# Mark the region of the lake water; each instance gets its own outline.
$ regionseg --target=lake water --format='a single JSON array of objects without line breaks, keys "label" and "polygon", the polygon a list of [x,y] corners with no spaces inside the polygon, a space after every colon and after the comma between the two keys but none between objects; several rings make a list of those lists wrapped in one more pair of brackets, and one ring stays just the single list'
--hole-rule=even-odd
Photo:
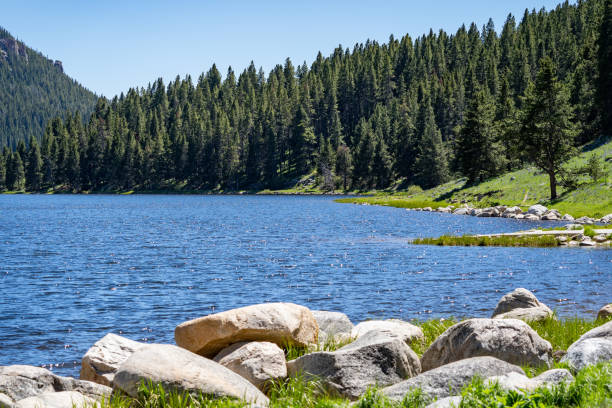
[{"label": "lake water", "polygon": [[281,301],[299,303],[314,309],[345,311],[354,322],[370,318],[426,319],[436,317],[489,317],[501,295],[518,287],[526,287],[562,316],[594,316],[599,307],[612,300],[612,250],[571,248],[478,248],[411,246],[407,241],[413,237],[449,234],[503,232],[531,228],[539,223],[408,211],[394,208],[337,204],[332,197],[275,196],[98,196],[0,195],[0,365],[16,364],[49,365],[60,374],[78,376],[81,357],[93,343],[110,331],[145,342],[173,342],[173,328],[182,321],[219,311],[257,303]]}]

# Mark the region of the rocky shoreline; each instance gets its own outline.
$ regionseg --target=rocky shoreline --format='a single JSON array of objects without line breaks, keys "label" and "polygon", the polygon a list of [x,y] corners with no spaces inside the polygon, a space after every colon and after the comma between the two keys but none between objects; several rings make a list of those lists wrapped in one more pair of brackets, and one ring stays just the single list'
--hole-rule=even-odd
[{"label": "rocky shoreline", "polygon": [[[320,380],[327,392],[350,401],[359,400],[372,386],[377,386],[382,394],[392,401],[400,401],[417,388],[433,402],[432,407],[449,407],[461,401],[460,391],[477,375],[488,383],[498,383],[503,389],[525,392],[562,383],[572,383],[576,372],[587,366],[612,360],[612,320],[612,304],[604,306],[597,316],[602,324],[585,333],[561,354],[525,322],[554,318],[553,312],[526,289],[519,288],[501,298],[490,318],[467,319],[452,325],[432,342],[420,358],[412,348],[425,341],[422,327],[397,319],[367,321],[354,325],[344,313],[314,310],[292,303],[268,303],[239,308],[205,316],[179,324],[175,330],[175,345],[141,343],[110,333],[94,344],[83,357],[79,379],[58,376],[43,368],[23,365],[0,366],[0,408],[61,408],[84,407],[119,394],[136,397],[141,383],[148,382],[159,384],[167,390],[203,394],[216,398],[237,398],[252,406],[267,407],[270,402],[267,394],[271,383],[298,376]],[[538,367],[546,371],[530,379],[521,366]],[[297,358],[287,361],[286,354],[290,348],[303,350]],[[568,369],[552,369],[554,361],[566,362]],[[330,340],[342,346],[330,351],[323,351]]]},{"label": "rocky shoreline", "polygon": [[459,207],[455,207],[451,205],[446,207],[439,207],[435,209],[430,207],[407,209],[409,211],[422,211],[446,213],[451,213],[457,215],[466,215],[478,217],[497,217],[522,220],[535,221],[567,221],[583,225],[608,224],[612,224],[612,214],[609,214],[599,219],[596,219],[585,216],[576,219],[569,214],[562,215],[557,209],[549,209],[541,204],[531,205],[525,213],[519,206],[499,206],[483,208],[473,208],[466,204]]}]

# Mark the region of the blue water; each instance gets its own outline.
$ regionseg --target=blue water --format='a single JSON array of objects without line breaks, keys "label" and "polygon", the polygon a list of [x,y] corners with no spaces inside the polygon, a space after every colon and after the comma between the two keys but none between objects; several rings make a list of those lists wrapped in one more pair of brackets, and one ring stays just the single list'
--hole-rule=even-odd
[{"label": "blue water", "polygon": [[573,248],[478,248],[411,246],[407,240],[420,236],[438,236],[442,234],[505,232],[538,226],[532,222],[417,212],[384,207],[336,204],[332,197],[274,196],[74,196],[0,196],[0,365],[17,364],[44,365],[63,375],[78,375],[81,357],[93,343],[110,331],[136,340],[148,342],[173,342],[173,329],[180,322],[214,312],[261,302],[283,301],[299,303],[311,308],[344,311],[355,322],[370,318],[395,317],[405,319],[421,319],[453,315],[459,317],[489,317],[501,295],[517,287],[527,287],[562,316],[593,316],[600,307],[612,299],[612,250]]}]

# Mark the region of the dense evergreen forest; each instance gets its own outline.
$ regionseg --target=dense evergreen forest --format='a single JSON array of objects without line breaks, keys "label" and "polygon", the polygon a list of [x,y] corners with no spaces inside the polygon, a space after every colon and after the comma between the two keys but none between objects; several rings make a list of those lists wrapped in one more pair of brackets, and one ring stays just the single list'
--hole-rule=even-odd
[{"label": "dense evergreen forest", "polygon": [[41,139],[48,121],[59,115],[64,115],[67,110],[80,112],[87,117],[91,114],[98,98],[91,92],[63,73],[63,67],[61,62],[48,59],[38,52],[31,49],[16,39],[0,26],[0,146],[9,146],[14,149],[19,140],[27,140],[33,136]]},{"label": "dense evergreen forest", "polygon": [[[382,189],[395,183],[432,187],[458,174],[477,182],[531,162],[551,176],[551,196],[562,164],[578,146],[610,133],[612,105],[612,0],[581,0],[574,4],[566,2],[551,11],[526,11],[519,21],[510,14],[498,32],[493,24],[462,26],[453,34],[432,31],[418,38],[392,38],[384,45],[370,40],[349,50],[339,46],[328,58],[319,54],[311,65],[295,65],[288,59],[267,75],[252,64],[238,75],[230,68],[223,78],[215,66],[196,80],[178,77],[166,86],[161,79],[143,89],[133,89],[111,100],[100,98],[87,121],[87,109],[48,122],[41,144],[33,137],[27,145],[22,140],[14,151],[5,148],[0,164],[0,189],[39,191],[57,187],[72,191],[153,190],[179,186],[193,190],[226,190],[279,188],[293,184],[303,176],[312,175],[323,189]],[[10,101],[11,109],[19,109],[19,99]]]}]

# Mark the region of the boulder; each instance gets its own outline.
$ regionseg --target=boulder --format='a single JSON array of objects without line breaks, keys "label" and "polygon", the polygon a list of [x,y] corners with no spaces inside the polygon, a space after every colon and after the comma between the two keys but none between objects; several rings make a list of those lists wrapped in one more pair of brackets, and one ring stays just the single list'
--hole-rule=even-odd
[{"label": "boulder", "polygon": [[530,206],[527,212],[529,214],[536,215],[540,218],[548,210],[545,206],[538,204]]},{"label": "boulder", "polygon": [[111,333],[109,333],[95,343],[86,353],[82,359],[82,364],[80,374],[81,379],[98,383],[107,386],[111,386],[115,371],[131,354],[145,344]]},{"label": "boulder", "polygon": [[597,320],[604,320],[612,318],[612,304],[608,304],[608,305],[603,306],[599,311],[597,315]]},{"label": "boulder", "polygon": [[515,219],[519,220],[524,219],[525,219],[526,215],[522,213],[521,214],[517,214],[515,217]]},{"label": "boulder", "polygon": [[14,401],[19,401],[26,398],[36,396],[43,393],[50,392],[76,391],[87,397],[97,399],[110,396],[112,390],[108,387],[88,381],[77,380],[73,378],[59,376],[54,374],[50,371],[43,368],[23,365],[15,365],[11,366],[0,366],[0,393],[3,393]]},{"label": "boulder", "polygon": [[592,240],[598,243],[602,243],[607,241],[608,240],[606,236],[607,235],[602,234],[598,234],[593,237]]},{"label": "boulder", "polygon": [[387,320],[374,320],[362,322],[356,325],[351,332],[351,336],[354,338],[358,338],[370,331],[382,332],[383,333],[400,338],[408,344],[415,340],[424,340],[424,335],[422,329],[419,327],[398,319],[389,319]]},{"label": "boulder", "polygon": [[454,213],[452,214],[459,215],[467,215],[469,213],[469,209],[467,208],[465,208],[461,207],[463,208],[458,208],[452,212]]},{"label": "boulder", "polygon": [[430,207],[425,207],[421,209],[423,210],[421,211],[426,211],[430,212],[434,210]]},{"label": "boulder", "polygon": [[574,217],[569,214],[565,214],[564,216],[563,214],[562,220],[565,221],[574,221]]},{"label": "boulder", "polygon": [[538,300],[534,294],[528,290],[523,288],[518,288],[513,291],[503,296],[498,303],[492,316],[493,318],[518,319],[526,321],[536,321],[543,320],[554,315],[552,310]]},{"label": "boulder", "polygon": [[512,206],[512,207],[505,208],[507,209],[502,213],[502,217],[506,218],[510,218],[511,215],[517,215],[522,213],[522,211],[520,207],[516,206]]},{"label": "boulder", "polygon": [[573,370],[580,370],[589,365],[594,365],[598,363],[612,360],[612,337],[604,337],[602,338],[591,338],[576,342],[569,347],[566,354],[561,360],[561,362],[567,362]]},{"label": "boulder", "polygon": [[532,292],[524,288],[518,288],[513,291],[504,295],[497,304],[492,316],[494,317],[497,315],[508,312],[515,309],[519,309],[543,306]]},{"label": "boulder", "polygon": [[329,337],[334,338],[339,335],[342,337],[349,337],[354,326],[346,314],[340,312],[324,311],[319,311],[313,310],[312,312],[319,328],[319,342],[325,342]]},{"label": "boulder", "polygon": [[268,342],[249,342],[245,343],[237,343],[222,350],[213,360],[218,363],[243,377],[262,391],[266,389],[271,380],[283,378],[287,377],[287,371],[284,351],[275,344]]},{"label": "boulder", "polygon": [[88,408],[93,406],[97,401],[76,391],[62,391],[60,392],[47,392],[20,400],[15,403],[15,408]]},{"label": "boulder", "polygon": [[478,216],[483,210],[478,208],[472,208],[469,213],[469,215],[474,216]]},{"label": "boulder", "polygon": [[385,386],[397,383],[407,378],[412,377],[420,373],[421,369],[418,357],[402,339],[379,332],[369,331],[353,342],[333,352],[317,352],[305,355],[287,363],[288,372],[290,376],[295,376],[301,373],[307,377],[314,377],[321,380],[329,391],[353,400],[357,399],[371,386]]},{"label": "boulder", "polygon": [[464,386],[470,383],[473,377],[477,375],[484,378],[515,372],[524,375],[524,371],[520,367],[492,357],[475,357],[461,360],[441,366],[404,381],[381,390],[382,394],[395,401],[400,401],[409,393],[415,389],[419,388],[428,396],[434,398],[442,398],[458,394]]},{"label": "boulder", "polygon": [[544,214],[541,218],[543,220],[556,221],[560,219],[555,213],[546,213],[548,214]]},{"label": "boulder", "polygon": [[588,247],[596,246],[596,242],[591,239],[591,238],[587,236],[583,236],[578,245]]},{"label": "boulder", "polygon": [[584,216],[575,220],[574,222],[579,224],[588,225],[592,225],[594,224],[594,220],[592,218],[585,216]]},{"label": "boulder", "polygon": [[132,354],[118,369],[113,380],[113,387],[121,390],[131,396],[136,398],[139,385],[144,381],[158,383],[167,391],[174,390],[180,392],[200,393],[221,398],[225,397],[240,399],[263,406],[268,406],[269,402],[266,396],[252,384],[239,375],[217,363],[174,345],[162,344],[151,344],[143,347]]},{"label": "boulder", "polygon": [[524,215],[523,219],[531,221],[536,221],[540,220],[540,216],[539,216],[535,214],[527,214],[525,215]]},{"label": "boulder", "polygon": [[302,347],[317,343],[318,337],[318,328],[314,315],[307,307],[289,303],[268,303],[239,308],[202,317],[182,323],[175,330],[175,340],[177,345],[195,353],[211,358],[224,348],[235,343],[247,341],[269,341],[282,346],[289,344]]},{"label": "boulder", "polygon": [[499,319],[518,319],[527,322],[536,321],[540,321],[545,320],[554,316],[553,312],[547,306],[543,305],[543,306],[527,308],[520,308],[511,310],[511,311],[494,316],[494,318]]},{"label": "boulder", "polygon": [[421,363],[424,372],[455,361],[472,357],[485,356],[491,356],[513,364],[537,366],[550,366],[552,359],[552,347],[550,343],[542,338],[528,325],[524,321],[516,319],[486,319],[481,318],[465,320],[450,327],[432,343],[422,356]]},{"label": "boulder", "polygon": [[0,393],[0,408],[13,408],[14,406],[14,401],[4,393]]},{"label": "boulder", "polygon": [[596,364],[600,362],[612,360],[612,321],[608,322],[591,330],[584,334],[568,348],[567,353],[560,361],[568,363],[574,369],[579,370],[588,365]]},{"label": "boulder", "polygon": [[551,369],[533,378],[529,378],[523,374],[512,372],[499,376],[495,376],[487,378],[486,382],[490,384],[497,382],[503,390],[510,390],[519,391],[524,390],[529,392],[541,387],[551,387],[559,384],[562,382],[572,382],[574,378],[568,369]]},{"label": "boulder", "polygon": [[451,213],[452,211],[452,209],[448,207],[438,207],[436,210],[436,212],[447,213]]},{"label": "boulder", "polygon": [[452,397],[448,397],[442,398],[426,406],[426,408],[459,408],[462,400],[462,396],[450,396]]},{"label": "boulder", "polygon": [[608,214],[600,219],[600,222],[604,224],[608,224],[612,223],[612,214]]}]

